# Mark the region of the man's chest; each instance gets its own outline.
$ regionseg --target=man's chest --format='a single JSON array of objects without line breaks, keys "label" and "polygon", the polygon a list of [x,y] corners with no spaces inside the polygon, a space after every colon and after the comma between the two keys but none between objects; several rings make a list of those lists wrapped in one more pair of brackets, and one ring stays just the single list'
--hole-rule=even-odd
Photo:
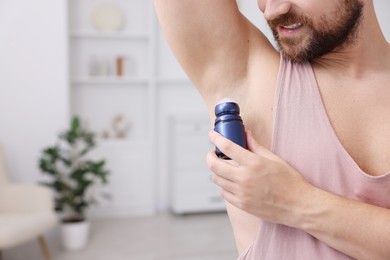
[{"label": "man's chest", "polygon": [[378,79],[364,84],[348,85],[335,83],[331,84],[325,81],[319,83],[320,87],[321,95],[328,118],[335,133],[340,142],[348,153],[360,168],[369,175],[379,176],[390,172],[390,81]]}]

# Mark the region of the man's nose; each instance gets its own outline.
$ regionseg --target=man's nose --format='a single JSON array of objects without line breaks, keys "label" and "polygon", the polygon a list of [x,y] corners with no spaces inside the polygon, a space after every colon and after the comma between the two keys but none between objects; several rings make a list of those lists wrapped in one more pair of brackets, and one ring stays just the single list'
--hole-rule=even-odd
[{"label": "man's nose", "polygon": [[280,16],[281,15],[288,13],[291,9],[293,4],[289,1],[283,0],[264,0],[264,4],[263,9],[264,18],[269,21],[274,19]]}]

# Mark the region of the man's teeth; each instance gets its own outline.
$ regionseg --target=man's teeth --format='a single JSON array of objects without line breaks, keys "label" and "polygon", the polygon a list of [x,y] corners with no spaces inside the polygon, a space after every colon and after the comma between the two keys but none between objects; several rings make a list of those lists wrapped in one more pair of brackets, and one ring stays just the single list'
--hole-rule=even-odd
[{"label": "man's teeth", "polygon": [[287,29],[295,29],[303,25],[301,24],[303,23],[294,23],[296,24],[286,25],[282,26]]}]

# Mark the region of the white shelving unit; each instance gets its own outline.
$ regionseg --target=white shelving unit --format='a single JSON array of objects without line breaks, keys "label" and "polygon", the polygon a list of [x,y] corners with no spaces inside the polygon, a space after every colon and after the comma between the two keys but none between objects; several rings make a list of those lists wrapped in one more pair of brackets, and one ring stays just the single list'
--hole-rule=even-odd
[{"label": "white shelving unit", "polygon": [[[123,216],[151,214],[158,210],[172,210],[177,213],[184,213],[220,210],[224,208],[217,189],[210,183],[208,171],[204,164],[205,148],[210,148],[207,143],[207,132],[188,131],[189,136],[173,135],[167,140],[167,133],[178,129],[170,127],[172,121],[166,119],[179,114],[207,113],[202,100],[170,52],[158,28],[152,1],[144,0],[69,0],[70,86],[71,114],[76,114],[86,121],[90,129],[107,138],[101,138],[98,147],[92,156],[98,158],[105,158],[111,173],[109,185],[105,188],[112,196],[112,200],[104,203],[91,212],[95,216]],[[95,30],[91,23],[91,14],[97,5],[108,2],[116,5],[124,13],[124,26],[118,31],[111,32]],[[118,113],[132,124],[125,139],[112,138],[111,122]],[[123,75],[118,76],[116,72],[116,57],[126,57],[130,62],[131,70],[124,69]],[[191,157],[186,157],[180,152],[181,144],[195,139],[194,145],[201,145],[201,149],[191,148]],[[192,122],[175,122],[175,128]],[[188,168],[179,168],[184,163],[188,163]],[[187,180],[198,180],[191,183]]]},{"label": "white shelving unit", "polygon": [[[80,116],[87,124],[89,128],[97,133],[100,137],[99,146],[92,156],[106,159],[108,168],[111,172],[109,179],[109,185],[105,188],[112,195],[112,199],[104,203],[92,211],[93,216],[119,216],[152,214],[155,210],[155,181],[156,165],[149,162],[157,160],[153,147],[156,142],[156,133],[150,129],[156,129],[156,108],[155,51],[156,47],[155,32],[155,19],[153,10],[152,1],[138,0],[70,0],[68,14],[69,18],[70,74],[70,105],[72,114]],[[123,24],[119,30],[103,31],[94,28],[92,21],[93,12],[99,5],[108,3],[120,9],[123,16]],[[112,125],[113,119],[120,115],[128,123],[129,128],[124,139],[116,138]],[[123,59],[122,72],[118,73],[118,58]]]}]

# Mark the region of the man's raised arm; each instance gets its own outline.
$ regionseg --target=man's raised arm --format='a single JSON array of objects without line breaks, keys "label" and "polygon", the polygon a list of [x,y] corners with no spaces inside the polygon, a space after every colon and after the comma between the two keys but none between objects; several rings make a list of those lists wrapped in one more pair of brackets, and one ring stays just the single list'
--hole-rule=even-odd
[{"label": "man's raised arm", "polygon": [[246,19],[240,12],[237,6],[236,0],[154,0],[155,6],[162,29],[167,40],[177,59],[187,74],[205,98],[209,100],[211,94],[215,92],[214,87],[221,86],[225,88],[234,87],[235,83],[241,81],[247,77],[249,63],[252,52],[258,52],[260,46],[261,52],[275,54],[275,50],[263,34]]}]

